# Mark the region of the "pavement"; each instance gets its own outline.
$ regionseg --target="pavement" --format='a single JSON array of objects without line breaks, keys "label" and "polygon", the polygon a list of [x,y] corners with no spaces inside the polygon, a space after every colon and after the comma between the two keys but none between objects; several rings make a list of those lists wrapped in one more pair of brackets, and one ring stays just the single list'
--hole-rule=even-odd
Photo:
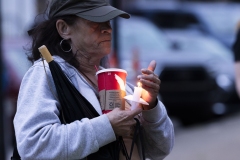
[{"label": "pavement", "polygon": [[181,126],[177,121],[173,121],[174,124],[176,124],[175,128],[175,145],[172,151],[169,156],[168,156],[163,160],[240,160],[240,112],[237,112],[230,115],[216,119],[207,123],[194,125],[193,126],[185,127]]}]

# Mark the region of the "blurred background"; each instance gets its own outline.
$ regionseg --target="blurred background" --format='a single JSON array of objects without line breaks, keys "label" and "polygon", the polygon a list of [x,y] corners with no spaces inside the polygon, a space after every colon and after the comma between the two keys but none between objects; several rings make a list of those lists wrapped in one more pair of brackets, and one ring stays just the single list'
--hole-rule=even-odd
[{"label": "blurred background", "polygon": [[[158,96],[164,103],[175,128],[175,145],[171,153],[165,160],[239,160],[240,154],[240,101],[235,89],[234,56],[231,49],[236,37],[237,26],[240,22],[240,0],[234,0],[149,0],[111,0],[112,5],[131,13],[131,19],[127,20],[119,18],[111,22],[113,27],[113,50],[109,57],[109,67],[118,67],[128,71],[127,80],[136,85],[136,78],[141,68],[146,68],[152,59],[157,60],[157,66],[155,72],[161,79],[161,88]],[[31,65],[27,60],[24,48],[30,45],[30,40],[26,32],[38,21],[37,15],[44,12],[48,0],[0,0],[0,76],[1,90],[0,109],[0,159],[10,159],[14,142],[13,118],[16,110],[16,104],[19,87],[24,74]]]}]

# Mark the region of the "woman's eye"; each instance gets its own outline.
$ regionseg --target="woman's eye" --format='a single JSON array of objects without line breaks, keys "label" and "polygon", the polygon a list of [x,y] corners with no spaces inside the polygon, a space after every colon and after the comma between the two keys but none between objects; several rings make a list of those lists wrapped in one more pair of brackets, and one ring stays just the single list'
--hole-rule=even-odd
[{"label": "woman's eye", "polygon": [[107,23],[110,28],[111,26],[111,24],[109,20]]}]

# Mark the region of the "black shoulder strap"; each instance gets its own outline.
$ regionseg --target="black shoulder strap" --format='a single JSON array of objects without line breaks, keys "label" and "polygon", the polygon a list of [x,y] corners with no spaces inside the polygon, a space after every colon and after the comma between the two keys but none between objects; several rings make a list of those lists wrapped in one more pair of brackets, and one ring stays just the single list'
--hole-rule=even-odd
[{"label": "black shoulder strap", "polygon": [[[11,158],[11,160],[21,160],[21,158],[18,152],[16,142],[16,137],[15,139],[13,151],[13,154]],[[15,136],[14,135],[14,137],[15,137]]]},{"label": "black shoulder strap", "polygon": [[136,142],[138,135],[140,138],[141,147],[142,151],[142,159],[145,160],[145,152],[143,142],[143,137],[141,127],[141,125],[138,119],[136,118],[134,118],[136,122],[136,125],[133,138],[131,146],[130,155],[128,153],[124,142],[122,137],[119,137],[120,143],[123,153],[126,158],[126,160],[131,160],[132,156],[133,149],[134,147],[134,143]]}]

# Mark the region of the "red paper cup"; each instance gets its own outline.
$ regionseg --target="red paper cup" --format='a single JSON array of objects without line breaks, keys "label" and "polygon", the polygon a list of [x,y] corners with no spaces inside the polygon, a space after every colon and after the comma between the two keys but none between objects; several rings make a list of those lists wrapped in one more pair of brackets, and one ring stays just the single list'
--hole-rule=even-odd
[{"label": "red paper cup", "polygon": [[96,73],[98,80],[98,86],[99,90],[100,102],[102,110],[103,113],[107,113],[114,109],[115,108],[120,107],[124,108],[124,102],[125,102],[123,98],[126,94],[125,89],[126,79],[127,73],[125,70],[121,69],[113,68],[108,68],[110,69],[105,69],[101,70]]}]

